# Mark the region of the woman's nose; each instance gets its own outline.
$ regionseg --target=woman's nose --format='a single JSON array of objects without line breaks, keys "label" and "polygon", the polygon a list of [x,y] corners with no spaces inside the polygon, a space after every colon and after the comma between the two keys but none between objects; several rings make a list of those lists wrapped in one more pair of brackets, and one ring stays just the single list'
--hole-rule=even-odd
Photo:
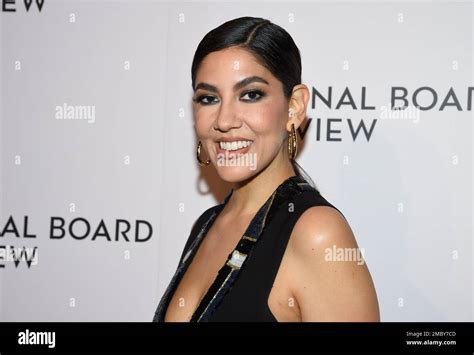
[{"label": "woman's nose", "polygon": [[233,128],[239,128],[242,123],[238,116],[239,116],[234,103],[230,100],[222,100],[216,120],[214,126],[216,130],[224,131],[228,131]]}]

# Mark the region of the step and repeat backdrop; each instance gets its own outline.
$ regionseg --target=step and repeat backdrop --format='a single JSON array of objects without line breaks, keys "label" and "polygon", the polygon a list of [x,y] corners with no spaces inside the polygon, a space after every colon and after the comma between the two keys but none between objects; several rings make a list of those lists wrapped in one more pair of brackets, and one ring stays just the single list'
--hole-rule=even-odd
[{"label": "step and repeat backdrop", "polygon": [[194,221],[207,208],[220,202],[231,187],[220,182],[212,167],[200,168],[195,158],[196,144],[191,106],[191,62],[198,43],[207,32],[226,21],[243,16],[264,17],[288,30],[302,53],[303,81],[311,91],[307,120],[299,136],[303,143],[296,161],[311,175],[321,193],[345,214],[362,249],[377,290],[382,321],[473,321],[473,192],[472,188],[474,83],[473,76],[473,2],[387,2],[193,1],[2,1],[1,15],[0,228],[0,321],[151,321],[156,307],[177,266],[179,257]]}]

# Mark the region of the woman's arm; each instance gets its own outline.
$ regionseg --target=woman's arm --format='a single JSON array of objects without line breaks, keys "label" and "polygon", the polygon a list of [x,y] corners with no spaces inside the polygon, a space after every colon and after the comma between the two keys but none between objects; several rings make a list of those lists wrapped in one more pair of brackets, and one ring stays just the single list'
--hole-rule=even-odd
[{"label": "woman's arm", "polygon": [[301,312],[302,321],[346,321],[351,322],[380,321],[379,308],[376,293],[372,279],[358,246],[352,231],[345,218],[336,210],[330,207],[320,206],[310,208],[304,212],[296,224],[290,238],[289,248],[291,248],[293,274],[294,276],[291,287]]}]

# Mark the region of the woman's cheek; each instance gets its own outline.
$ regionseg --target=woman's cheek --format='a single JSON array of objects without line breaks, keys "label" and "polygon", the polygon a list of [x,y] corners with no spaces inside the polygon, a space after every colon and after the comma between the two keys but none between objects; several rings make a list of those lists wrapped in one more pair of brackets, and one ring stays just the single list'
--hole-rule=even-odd
[{"label": "woman's cheek", "polygon": [[258,115],[255,115],[255,117],[252,121],[251,126],[253,130],[257,133],[267,135],[278,134],[284,126],[284,124],[278,116],[281,114],[272,110],[261,111]]},{"label": "woman's cheek", "polygon": [[195,122],[195,129],[197,134],[199,138],[203,139],[207,137],[210,134],[212,126],[212,121],[209,117],[209,115],[205,115],[200,113],[196,113],[194,114]]}]

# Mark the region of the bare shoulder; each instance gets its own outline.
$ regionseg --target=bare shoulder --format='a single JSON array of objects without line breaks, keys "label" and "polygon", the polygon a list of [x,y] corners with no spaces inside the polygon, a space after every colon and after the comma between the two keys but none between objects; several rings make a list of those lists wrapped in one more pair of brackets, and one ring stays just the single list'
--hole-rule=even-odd
[{"label": "bare shoulder", "polygon": [[307,209],[299,218],[293,230],[291,241],[293,246],[298,249],[299,253],[304,254],[322,246],[326,246],[337,243],[346,245],[357,246],[354,235],[348,223],[341,213],[332,207],[324,206],[318,206]]},{"label": "bare shoulder", "polygon": [[374,286],[371,276],[353,232],[348,222],[338,210],[327,206],[318,206],[307,209],[299,218],[293,229],[288,246],[293,278],[291,289],[301,310],[302,321],[380,321],[378,302]]}]

